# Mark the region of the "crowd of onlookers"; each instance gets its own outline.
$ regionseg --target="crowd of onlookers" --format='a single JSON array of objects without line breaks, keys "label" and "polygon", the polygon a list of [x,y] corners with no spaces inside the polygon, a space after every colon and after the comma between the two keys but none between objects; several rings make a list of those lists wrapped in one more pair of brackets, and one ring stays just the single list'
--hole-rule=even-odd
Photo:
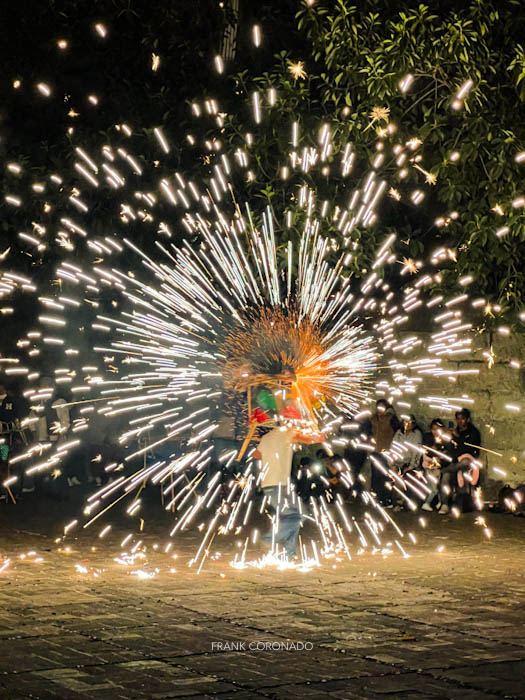
[{"label": "crowd of onlookers", "polygon": [[460,511],[471,510],[480,480],[482,463],[479,459],[481,443],[480,433],[472,422],[470,411],[466,408],[456,411],[454,422],[447,425],[439,418],[433,418],[426,432],[420,427],[414,415],[398,418],[392,406],[382,398],[376,403],[374,414],[361,417],[361,422],[353,424],[351,436],[343,453],[332,455],[324,449],[318,449],[315,457],[301,456],[293,472],[299,494],[306,500],[312,496],[325,495],[334,499],[338,495],[346,501],[362,497],[363,493],[371,492],[383,508],[436,510],[446,515],[454,505]]},{"label": "crowd of onlookers", "polygon": [[[469,408],[462,408],[455,413],[455,422],[446,427],[440,418],[433,418],[427,431],[423,433],[413,414],[399,421],[390,405],[384,399],[376,402],[376,410],[370,421],[369,435],[375,442],[375,451],[370,456],[373,480],[372,488],[384,506],[397,505],[400,499],[391,495],[398,493],[404,503],[421,502],[422,509],[430,511],[434,505],[439,505],[440,514],[448,513],[451,503],[455,503],[460,511],[470,507],[475,488],[479,483],[482,463],[479,459],[481,444],[480,431],[473,425]],[[395,472],[403,476],[403,490],[396,487]],[[387,492],[388,481],[384,472],[386,467],[394,487]]]},{"label": "crowd of onlookers", "polygon": [[[297,453],[292,474],[300,496],[306,500],[312,496],[324,495],[328,498],[341,497],[345,500],[360,498],[364,492],[371,492],[384,508],[421,508],[426,511],[436,510],[445,515],[453,504],[460,510],[467,509],[480,479],[480,433],[473,424],[469,410],[464,408],[455,413],[455,423],[447,425],[439,418],[433,419],[427,431],[422,429],[413,415],[398,418],[393,407],[383,398],[376,402],[373,414],[362,415],[349,426],[344,453],[331,455],[323,449],[318,450],[315,457]],[[31,406],[24,395],[9,390],[0,382],[0,460],[2,483],[10,476],[10,463],[13,456],[21,453],[36,442],[50,444],[71,439],[72,422],[67,400],[48,384],[43,383],[31,397]],[[59,476],[69,487],[89,482],[104,483],[110,478],[106,465],[123,460],[123,450],[106,435],[92,435],[71,458],[64,460],[52,473],[55,480]],[[34,476],[17,467],[14,471],[17,477],[13,490],[19,493],[33,491],[38,483]],[[217,447],[224,439],[216,437]]]},{"label": "crowd of onlookers", "polygon": [[419,507],[426,511],[438,510],[442,514],[447,514],[453,504],[461,511],[469,509],[480,481],[482,463],[479,459],[481,443],[480,433],[472,422],[470,410],[463,408],[455,413],[455,421],[448,426],[439,418],[432,419],[427,432],[420,427],[414,415],[398,418],[392,406],[384,398],[376,401],[375,412],[353,425],[353,434],[342,455],[330,455],[323,449],[317,451],[316,458],[303,457],[295,471],[300,494],[307,498],[314,493],[330,492],[334,498],[339,493],[345,501],[362,495],[363,491],[371,491],[383,507],[396,509],[407,508],[414,510]]},{"label": "crowd of onlookers", "polygon": [[71,404],[66,392],[59,393],[50,382],[42,381],[28,397],[0,381],[0,484],[7,484],[9,488],[0,489],[0,499],[16,498],[39,490],[58,497],[64,497],[64,489],[89,483],[104,484],[112,477],[106,466],[120,463],[124,457],[123,450],[104,431],[94,430],[75,447],[48,469],[29,471],[24,467],[30,460],[18,459],[26,453],[34,449],[33,459],[38,454],[40,462],[45,462],[47,456],[60,449],[62,444],[75,440],[75,430],[83,427],[82,422],[71,409]]}]

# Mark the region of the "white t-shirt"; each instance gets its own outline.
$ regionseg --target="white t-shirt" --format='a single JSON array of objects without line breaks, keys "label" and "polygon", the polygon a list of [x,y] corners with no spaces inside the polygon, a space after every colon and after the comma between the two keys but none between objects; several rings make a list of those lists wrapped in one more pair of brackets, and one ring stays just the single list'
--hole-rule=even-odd
[{"label": "white t-shirt", "polygon": [[409,469],[415,469],[418,467],[421,457],[421,453],[408,445],[418,447],[422,445],[422,434],[420,430],[416,428],[416,429],[407,434],[406,434],[399,430],[394,434],[393,443],[399,443],[403,452],[402,456],[398,461],[400,464],[407,463]]},{"label": "white t-shirt", "polygon": [[259,450],[261,454],[261,467],[263,474],[262,487],[275,486],[281,484],[286,485],[291,474],[292,461],[293,457],[293,445],[294,431],[284,428],[274,428],[262,438],[259,444]]},{"label": "white t-shirt", "polygon": [[[50,437],[55,440],[59,436],[56,432],[50,435],[49,432],[53,426],[48,424],[46,415],[38,415],[33,411],[30,416],[37,419],[31,427],[36,436],[39,441],[47,441]],[[61,434],[66,433],[70,427],[70,419],[69,410],[64,399],[62,398],[54,401],[51,407],[56,410],[58,421],[60,424]]]}]

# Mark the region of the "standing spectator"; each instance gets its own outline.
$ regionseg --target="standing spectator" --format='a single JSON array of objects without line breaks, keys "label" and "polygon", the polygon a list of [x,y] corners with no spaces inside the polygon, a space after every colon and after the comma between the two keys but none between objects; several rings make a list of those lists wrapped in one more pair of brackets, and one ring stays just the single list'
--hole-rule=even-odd
[{"label": "standing spectator", "polygon": [[[28,444],[28,431],[25,430],[22,424],[23,420],[28,417],[30,409],[29,404],[24,397],[12,388],[8,388],[4,382],[0,382],[0,432],[5,439],[6,453],[8,456],[7,461],[21,451]],[[26,475],[22,470],[21,475],[20,484],[22,492],[29,493],[35,490],[33,475]]]},{"label": "standing spectator", "polygon": [[295,472],[295,481],[298,494],[304,502],[307,502],[310,496],[311,485],[310,482],[312,475],[312,468],[313,460],[307,456],[302,456]]},{"label": "standing spectator", "polygon": [[11,388],[8,389],[5,383],[0,382],[0,423],[9,424],[15,424],[25,418],[29,415],[29,407],[28,403],[24,398]]},{"label": "standing spectator", "polygon": [[357,496],[361,494],[366,480],[362,474],[365,464],[369,452],[363,447],[371,433],[371,427],[370,420],[365,420],[355,424],[355,428],[349,436],[349,442],[345,449],[344,456],[346,461],[350,466],[353,479],[352,493]]},{"label": "standing spectator", "polygon": [[439,490],[441,475],[441,469],[450,463],[446,458],[445,453],[447,442],[445,438],[444,428],[444,424],[440,418],[434,418],[430,425],[430,431],[426,433],[423,438],[423,447],[432,449],[426,449],[423,455],[422,462],[426,483],[430,490],[426,498],[421,507],[425,511],[429,512],[433,511],[432,504],[434,500],[440,494]]},{"label": "standing spectator", "polygon": [[455,413],[456,422],[449,448],[449,452],[452,462],[441,470],[440,500],[441,500],[440,514],[447,514],[449,510],[449,503],[455,490],[457,507],[462,511],[464,507],[465,496],[468,490],[467,481],[477,482],[479,474],[479,465],[476,461],[480,451],[481,437],[478,429],[472,424],[470,411],[466,407]]},{"label": "standing spectator", "polygon": [[113,473],[116,469],[121,467],[125,459],[125,450],[117,441],[113,441],[110,434],[105,434],[101,443],[97,444],[91,444],[88,453],[81,456],[87,461],[89,472],[88,477],[95,481],[97,485],[105,485],[110,479]]},{"label": "standing spectator", "polygon": [[323,435],[306,435],[290,427],[284,425],[274,428],[261,439],[258,450],[254,454],[254,459],[261,459],[261,468],[263,473],[262,486],[269,508],[274,516],[274,526],[272,531],[263,536],[262,540],[268,543],[274,542],[283,544],[287,555],[291,559],[296,556],[301,517],[296,494],[291,487],[290,481],[293,456],[293,445],[298,442],[312,444],[325,440]]},{"label": "standing spectator", "polygon": [[[42,378],[37,392],[32,396],[33,402],[31,415],[33,419],[31,427],[36,440],[42,443],[49,442],[56,443],[57,447],[62,443],[67,441],[67,436],[71,426],[71,421],[67,394],[65,388],[59,389],[55,388],[51,379]],[[81,462],[77,455],[70,455],[63,463],[63,467],[66,477],[69,486],[80,485],[79,472]]]},{"label": "standing spectator", "polygon": [[236,439],[235,421],[232,415],[223,412],[218,421],[218,426],[213,435],[212,440],[213,448],[211,452],[211,459],[207,469],[206,477],[202,481],[201,491],[204,492],[210,479],[220,470],[221,475],[221,482],[223,486],[223,492],[226,497],[227,491],[226,485],[235,475],[240,469],[240,463],[235,459],[239,451],[239,443]]},{"label": "standing spectator", "polygon": [[395,413],[394,408],[384,399],[379,399],[376,403],[376,409],[370,420],[372,437],[374,438],[376,451],[380,453],[390,449],[394,435],[401,426],[401,424]]},{"label": "standing spectator", "polygon": [[380,504],[388,508],[393,507],[390,490],[386,488],[386,483],[389,478],[387,473],[388,469],[388,463],[384,453],[389,450],[392,444],[393,438],[400,425],[399,421],[392,406],[384,399],[379,399],[376,403],[376,410],[370,419],[371,435],[375,443],[375,452],[371,454],[371,490],[375,493]]}]

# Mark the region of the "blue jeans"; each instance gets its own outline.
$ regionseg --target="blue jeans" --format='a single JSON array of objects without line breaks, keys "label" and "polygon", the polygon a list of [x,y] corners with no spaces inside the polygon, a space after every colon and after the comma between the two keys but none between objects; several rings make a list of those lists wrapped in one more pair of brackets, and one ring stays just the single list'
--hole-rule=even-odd
[{"label": "blue jeans", "polygon": [[[278,502],[279,486],[269,486],[262,489],[266,498],[271,513],[277,515],[278,510],[278,529],[274,536],[272,530],[261,537],[263,542],[268,543],[274,541],[277,543],[282,543],[289,558],[296,556],[298,539],[301,522],[301,517],[298,506],[296,496],[296,502],[292,504],[291,497],[287,495],[285,486],[281,486],[281,499],[280,503]],[[287,500],[287,504],[284,508],[284,500]]]}]

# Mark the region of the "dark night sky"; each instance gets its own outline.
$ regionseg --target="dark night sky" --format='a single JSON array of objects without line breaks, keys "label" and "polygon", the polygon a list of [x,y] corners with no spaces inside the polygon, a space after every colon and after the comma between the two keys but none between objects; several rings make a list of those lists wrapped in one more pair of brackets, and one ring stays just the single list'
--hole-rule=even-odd
[{"label": "dark night sky", "polygon": [[[176,138],[182,137],[185,122],[189,117],[188,101],[212,91],[220,96],[221,86],[213,69],[213,58],[220,50],[223,36],[230,17],[218,3],[207,0],[178,0],[174,2],[151,2],[147,0],[68,0],[61,2],[34,0],[21,0],[15,3],[0,3],[0,56],[3,64],[0,82],[0,157],[2,161],[17,161],[23,165],[25,177],[19,184],[27,204],[21,211],[8,210],[0,201],[0,251],[17,240],[17,232],[30,229],[30,220],[43,221],[39,202],[32,211],[30,184],[51,172],[71,169],[73,154],[72,141],[66,132],[73,125],[77,136],[83,128],[88,143],[90,137],[98,146],[108,128],[116,123],[126,122],[145,127],[166,123]],[[284,47],[305,50],[293,27],[297,1],[249,3],[241,1],[236,66],[260,72],[273,63],[273,54]],[[9,302],[17,311],[8,321],[9,331],[3,338],[0,350],[3,354],[16,354],[16,340],[30,328],[38,311],[38,302],[28,294],[16,294]],[[18,255],[15,266],[38,283],[49,280],[49,271],[56,266],[57,257],[48,249],[42,258]],[[272,33],[265,34],[262,48],[254,53],[249,31],[255,22],[272,26]],[[41,81],[51,84],[54,96],[67,94],[67,102],[41,99],[34,86]],[[101,40],[94,31],[94,24],[101,22],[108,28],[108,41]],[[158,72],[151,71],[152,52],[161,56]],[[101,97],[96,109],[89,105],[86,98],[90,93]],[[232,83],[223,81],[224,96],[231,94]],[[57,45],[58,40],[67,40],[68,47],[62,51]],[[78,119],[67,116],[70,108],[79,113]],[[14,80],[22,82],[18,90],[13,89]],[[4,193],[13,185],[4,180]],[[7,264],[13,266],[13,255]]]}]

